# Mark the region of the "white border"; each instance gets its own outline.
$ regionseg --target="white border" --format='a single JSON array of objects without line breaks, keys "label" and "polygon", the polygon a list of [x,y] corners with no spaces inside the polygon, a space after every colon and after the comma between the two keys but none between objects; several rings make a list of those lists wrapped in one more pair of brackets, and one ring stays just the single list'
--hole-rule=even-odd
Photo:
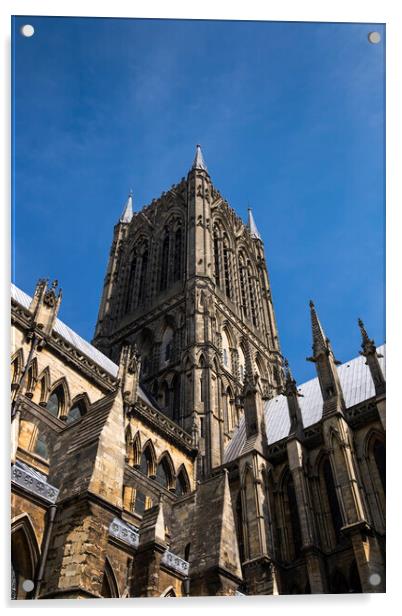
[{"label": "white border", "polygon": [[[10,160],[10,19],[11,14],[32,15],[130,17],[152,17],[289,21],[385,22],[387,26],[387,324],[388,427],[388,485],[394,489],[388,491],[388,518],[387,595],[356,596],[301,596],[297,597],[217,599],[210,598],[163,601],[150,599],[117,601],[111,600],[74,602],[66,601],[32,602],[21,605],[3,599],[3,607],[18,612],[28,609],[72,609],[74,613],[97,609],[129,609],[141,614],[153,612],[157,606],[167,612],[185,609],[195,613],[215,608],[229,609],[237,614],[252,609],[288,614],[300,613],[338,615],[340,610],[364,611],[365,615],[378,614],[378,610],[400,604],[399,585],[402,589],[399,563],[401,551],[400,530],[401,525],[400,482],[396,457],[402,434],[401,426],[402,404],[396,404],[397,396],[401,397],[396,370],[401,364],[402,343],[401,336],[401,318],[402,313],[401,290],[401,213],[402,204],[400,179],[402,172],[401,139],[401,123],[398,119],[402,112],[400,65],[396,58],[402,58],[402,24],[398,0],[335,0],[331,2],[307,0],[285,0],[270,2],[251,0],[244,2],[209,0],[194,2],[173,0],[144,2],[115,0],[102,4],[84,0],[53,1],[49,0],[3,0],[0,7],[1,48],[3,52],[0,67],[3,96],[0,116],[2,129],[4,161],[0,168],[0,184],[3,188],[2,229],[3,236],[2,277],[3,284],[1,293],[3,358],[7,358],[9,353],[8,314],[9,249]],[[0,381],[3,397],[2,412],[4,443],[2,454],[4,489],[2,503],[7,502],[9,488],[7,451],[8,419],[8,389],[4,372]],[[9,566],[5,540],[9,532],[9,511],[6,505],[2,508],[3,536],[1,555],[2,598],[8,596]],[[391,462],[396,462],[395,469],[391,469]]]}]

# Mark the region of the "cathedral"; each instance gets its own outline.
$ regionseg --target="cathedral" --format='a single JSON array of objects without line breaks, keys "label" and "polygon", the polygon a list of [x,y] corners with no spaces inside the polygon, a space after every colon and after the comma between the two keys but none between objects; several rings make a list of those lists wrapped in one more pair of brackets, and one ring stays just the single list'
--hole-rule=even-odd
[{"label": "cathedral", "polygon": [[131,192],[114,230],[94,336],[91,344],[57,318],[63,295],[56,281],[39,280],[31,296],[12,284],[11,431],[11,597],[15,599],[163,597],[385,592],[385,345],[377,348],[360,319],[361,348],[351,360],[340,365],[311,300],[310,304],[312,351],[308,360],[314,363],[317,377],[298,386],[281,352],[263,242],[250,209],[246,225],[213,185],[199,145],[187,176],[141,210],[135,211]]}]

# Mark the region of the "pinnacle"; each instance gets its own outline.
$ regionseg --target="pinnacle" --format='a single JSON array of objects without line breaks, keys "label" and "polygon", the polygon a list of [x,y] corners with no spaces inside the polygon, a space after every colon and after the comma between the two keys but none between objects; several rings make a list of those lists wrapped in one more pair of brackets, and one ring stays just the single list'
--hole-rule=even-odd
[{"label": "pinnacle", "polygon": [[192,166],[192,170],[198,169],[206,171],[208,174],[208,170],[202,154],[201,148],[200,144],[196,144],[196,151],[194,160]]},{"label": "pinnacle", "polygon": [[133,216],[133,191],[134,190],[130,189],[128,197],[124,207],[123,212],[121,216],[119,221],[122,223],[130,223]]},{"label": "pinnacle", "polygon": [[250,233],[253,238],[261,240],[261,237],[256,225],[252,212],[251,208],[248,208],[248,226]]}]

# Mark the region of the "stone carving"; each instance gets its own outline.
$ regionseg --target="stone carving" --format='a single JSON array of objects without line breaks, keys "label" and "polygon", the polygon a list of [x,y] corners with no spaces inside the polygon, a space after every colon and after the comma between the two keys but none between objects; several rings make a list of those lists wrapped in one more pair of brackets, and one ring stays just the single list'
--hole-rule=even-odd
[{"label": "stone carving", "polygon": [[186,576],[188,575],[189,571],[189,563],[174,554],[167,549],[162,556],[162,563],[166,566]]},{"label": "stone carving", "polygon": [[138,531],[135,527],[128,523],[118,518],[114,518],[111,523],[109,527],[109,534],[113,537],[118,539],[124,543],[133,547],[137,548],[139,544],[139,535]]},{"label": "stone carving", "polygon": [[11,471],[11,479],[13,483],[18,485],[30,492],[38,496],[51,503],[55,503],[59,494],[59,490],[45,481],[40,479],[27,469],[29,467],[22,468],[21,466],[13,465]]}]

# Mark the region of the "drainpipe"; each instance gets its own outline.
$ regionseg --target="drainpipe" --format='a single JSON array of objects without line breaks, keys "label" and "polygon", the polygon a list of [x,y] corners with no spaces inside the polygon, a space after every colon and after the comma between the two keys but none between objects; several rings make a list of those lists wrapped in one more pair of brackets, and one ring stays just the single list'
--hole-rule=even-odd
[{"label": "drainpipe", "polygon": [[43,578],[44,571],[48,553],[54,522],[55,517],[57,510],[57,505],[53,504],[49,506],[48,515],[48,522],[43,543],[43,547],[36,583],[36,587],[33,599],[38,599]]}]

